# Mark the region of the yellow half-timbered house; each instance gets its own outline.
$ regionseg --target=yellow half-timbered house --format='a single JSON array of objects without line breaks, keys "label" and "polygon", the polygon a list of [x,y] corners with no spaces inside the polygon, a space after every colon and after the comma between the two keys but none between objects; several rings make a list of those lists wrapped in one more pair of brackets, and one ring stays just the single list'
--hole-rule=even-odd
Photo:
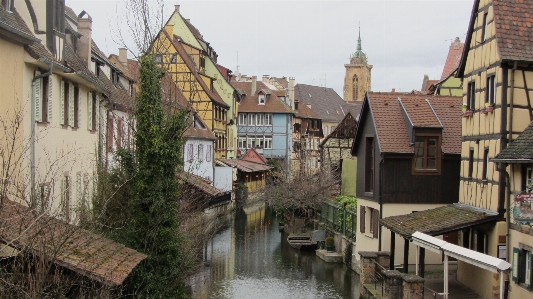
[{"label": "yellow half-timbered house", "polygon": [[[507,260],[516,268],[529,269],[529,274],[522,277],[520,281],[511,281],[508,290],[509,298],[520,298],[533,297],[530,285],[522,281],[531,275],[531,258],[518,260],[513,255],[512,246],[531,252],[533,245],[532,229],[516,232],[516,227],[511,226],[504,220],[510,218],[510,202],[514,196],[509,196],[514,190],[509,190],[508,181],[513,181],[514,174],[508,164],[490,160],[510,145],[533,119],[532,107],[533,87],[533,13],[533,2],[516,0],[475,0],[462,58],[457,74],[463,81],[463,104],[460,196],[459,201],[464,204],[499,213],[499,220],[463,229],[459,235],[459,244],[474,250]],[[500,285],[499,276],[485,270],[458,261],[457,279],[486,298],[495,298],[500,295]],[[512,238],[519,238],[521,242],[514,242]]]},{"label": "yellow half-timbered house", "polygon": [[229,107],[220,96],[214,87],[215,78],[208,76],[205,72],[205,57],[206,53],[201,49],[186,43],[179,37],[175,35],[173,25],[166,25],[160,32],[152,45],[151,51],[156,62],[160,63],[162,67],[166,70],[188,101],[190,105],[198,114],[217,138],[215,145],[215,158],[223,158],[227,157],[227,151],[228,139],[227,135],[228,111]]}]

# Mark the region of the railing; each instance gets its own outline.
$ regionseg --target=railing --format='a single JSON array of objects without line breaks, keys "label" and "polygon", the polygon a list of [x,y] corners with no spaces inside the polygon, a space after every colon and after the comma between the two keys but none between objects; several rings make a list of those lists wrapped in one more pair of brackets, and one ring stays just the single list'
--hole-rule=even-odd
[{"label": "railing", "polygon": [[335,231],[340,232],[351,240],[355,241],[356,237],[357,223],[357,214],[356,209],[350,207],[346,208],[342,205],[334,201],[330,200],[325,200],[322,205],[321,210],[318,216],[320,221],[326,223],[326,228],[330,228]]},{"label": "railing", "polygon": [[383,296],[384,290],[384,277],[381,273],[381,270],[387,270],[374,260],[372,262],[374,263],[375,267],[374,275],[373,279],[374,283],[374,288],[377,292],[378,290],[378,285],[382,286],[381,287],[381,296]]},{"label": "railing", "polygon": [[[431,289],[424,285],[424,297],[422,298],[429,299],[429,298],[436,299],[440,299],[445,298],[444,295],[444,293],[440,293]],[[429,295],[430,297],[427,296]]]}]

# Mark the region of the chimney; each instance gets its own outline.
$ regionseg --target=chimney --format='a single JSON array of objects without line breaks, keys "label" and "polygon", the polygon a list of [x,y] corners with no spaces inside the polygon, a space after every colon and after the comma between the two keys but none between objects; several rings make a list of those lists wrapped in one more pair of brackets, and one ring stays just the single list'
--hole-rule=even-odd
[{"label": "chimney", "polygon": [[77,53],[80,58],[84,61],[89,69],[91,69],[91,56],[92,34],[92,20],[91,16],[83,11],[78,17],[78,24],[77,31],[82,35],[79,40]]},{"label": "chimney", "polygon": [[119,54],[118,58],[121,65],[127,70],[128,65],[127,50],[126,48],[119,48]]},{"label": "chimney", "polygon": [[395,93],[396,92],[394,87],[393,89],[392,87],[392,91],[390,92]]},{"label": "chimney", "polygon": [[262,80],[262,82],[269,83],[270,83],[269,80],[268,75],[263,75]]},{"label": "chimney", "polygon": [[251,95],[255,95],[257,86],[256,87],[257,83],[257,76],[252,76],[252,84]]},{"label": "chimney", "polygon": [[175,12],[179,13],[180,7],[180,5],[174,5],[175,7]]},{"label": "chimney", "polygon": [[295,78],[293,77],[291,78],[290,76],[289,81],[289,98],[291,103],[291,107],[297,110],[297,107],[295,101],[295,89],[294,91],[295,83]]}]

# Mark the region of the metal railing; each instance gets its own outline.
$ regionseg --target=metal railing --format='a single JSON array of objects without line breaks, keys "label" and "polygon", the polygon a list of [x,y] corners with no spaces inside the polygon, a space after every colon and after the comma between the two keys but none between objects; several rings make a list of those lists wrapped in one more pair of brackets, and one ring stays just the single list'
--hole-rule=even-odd
[{"label": "metal railing", "polygon": [[325,223],[326,228],[330,228],[335,231],[340,232],[351,240],[355,241],[356,237],[357,225],[357,213],[355,208],[346,208],[342,205],[334,201],[330,200],[325,200],[322,205],[320,213],[318,215],[320,221]]},{"label": "metal railing", "polygon": [[381,289],[381,296],[383,296],[384,290],[384,277],[381,273],[381,270],[387,270],[374,260],[372,262],[374,263],[375,267],[374,275],[373,279],[374,283],[374,288],[377,292],[378,290],[378,285],[380,285]]},{"label": "metal railing", "polygon": [[423,298],[428,299],[430,298],[435,299],[440,299],[445,298],[444,295],[444,293],[440,293],[436,291],[431,289],[424,285],[424,294]]}]

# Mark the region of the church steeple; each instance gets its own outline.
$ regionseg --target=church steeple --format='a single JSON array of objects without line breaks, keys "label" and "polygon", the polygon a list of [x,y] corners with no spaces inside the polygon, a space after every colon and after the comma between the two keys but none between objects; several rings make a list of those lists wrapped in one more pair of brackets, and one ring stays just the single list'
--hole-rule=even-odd
[{"label": "church steeple", "polygon": [[[366,60],[366,55],[362,50],[361,40],[360,29],[360,25],[359,27],[359,32],[357,46],[357,51],[354,53],[353,54],[351,58],[352,62],[354,58],[358,58]],[[352,63],[354,63],[353,61]]]}]

